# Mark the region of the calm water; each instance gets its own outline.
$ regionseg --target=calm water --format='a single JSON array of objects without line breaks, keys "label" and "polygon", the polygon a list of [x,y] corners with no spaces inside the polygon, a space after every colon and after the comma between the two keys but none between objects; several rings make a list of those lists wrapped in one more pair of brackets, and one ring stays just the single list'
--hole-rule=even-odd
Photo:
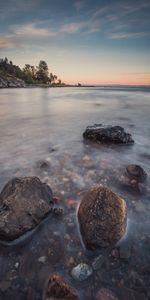
[{"label": "calm water", "polygon": [[[150,186],[148,177],[147,182],[141,185],[140,191],[124,186],[120,180],[125,171],[125,167],[131,163],[140,164],[150,175],[150,92],[147,90],[133,89],[71,88],[35,88],[33,89],[4,89],[0,91],[0,189],[11,178],[15,176],[29,176],[36,175],[51,186],[55,196],[59,198],[65,212],[62,220],[49,220],[28,240],[23,245],[6,247],[0,246],[0,278],[2,282],[0,286],[0,299],[7,299],[12,297],[16,299],[30,299],[31,288],[36,300],[41,298],[42,292],[46,279],[52,271],[57,271],[64,275],[77,289],[83,299],[94,299],[100,285],[109,288],[117,293],[118,282],[123,279],[125,286],[144,293],[149,298],[149,281],[147,273],[140,273],[143,265],[149,264],[150,238],[149,232],[150,226],[149,218],[150,208]],[[71,279],[70,271],[76,264],[85,261],[91,264],[91,258],[87,256],[81,243],[76,224],[76,209],[70,207],[70,200],[74,200],[76,208],[83,194],[88,188],[97,183],[101,183],[110,187],[125,198],[128,206],[128,230],[126,236],[126,240],[131,242],[133,247],[130,261],[125,265],[119,261],[117,266],[110,256],[107,265],[102,274],[93,274],[89,281],[79,285]],[[98,146],[83,142],[82,134],[87,126],[96,123],[120,125],[133,135],[135,142],[134,146]],[[59,247],[61,243],[62,250],[61,257],[57,252],[56,262],[52,261],[47,252],[51,239],[55,240],[57,236]],[[45,169],[40,168],[40,161],[48,161],[49,167]],[[138,280],[132,279],[129,275],[130,271],[136,272]],[[41,264],[38,260],[42,256],[46,256],[46,262]],[[19,267],[15,268],[15,262],[19,262]]]}]

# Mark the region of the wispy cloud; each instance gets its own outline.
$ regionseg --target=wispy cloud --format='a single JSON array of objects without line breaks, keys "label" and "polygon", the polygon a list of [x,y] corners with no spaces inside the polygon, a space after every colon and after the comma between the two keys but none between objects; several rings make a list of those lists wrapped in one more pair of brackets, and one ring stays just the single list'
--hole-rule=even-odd
[{"label": "wispy cloud", "polygon": [[17,44],[16,40],[12,37],[6,36],[0,36],[0,49],[7,48],[12,48],[17,46]]},{"label": "wispy cloud", "polygon": [[140,32],[117,32],[115,33],[111,33],[109,34],[109,38],[114,39],[134,39],[143,38],[147,36],[150,36],[150,33]]},{"label": "wispy cloud", "polygon": [[20,25],[22,26],[18,25],[11,26],[11,29],[12,33],[18,37],[18,36],[35,38],[38,37],[38,38],[52,37],[56,35],[56,32],[53,31],[48,28],[44,28],[40,27],[34,23],[26,23],[28,24]]},{"label": "wispy cloud", "polygon": [[59,32],[63,33],[67,33],[70,34],[79,32],[85,25],[85,23],[83,22],[79,22],[77,23],[69,23],[61,26]]}]

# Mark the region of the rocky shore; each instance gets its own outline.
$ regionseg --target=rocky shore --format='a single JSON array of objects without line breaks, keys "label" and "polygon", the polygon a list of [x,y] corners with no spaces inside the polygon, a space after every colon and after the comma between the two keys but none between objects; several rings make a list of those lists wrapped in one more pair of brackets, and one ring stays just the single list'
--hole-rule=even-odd
[{"label": "rocky shore", "polygon": [[[41,160],[37,162],[34,171],[37,177],[17,177],[11,180],[5,185],[0,194],[0,238],[2,243],[0,247],[1,255],[4,260],[1,261],[0,284],[0,299],[6,300],[10,299],[31,300],[65,300],[69,299],[92,300],[145,300],[150,299],[149,287],[150,281],[147,255],[150,243],[146,228],[142,237],[139,232],[128,227],[131,216],[138,212],[137,218],[141,218],[139,226],[143,226],[142,221],[142,212],[148,205],[141,200],[142,191],[141,184],[148,193],[146,182],[148,175],[141,166],[132,164],[127,165],[119,172],[111,168],[105,160],[97,167],[97,159],[93,160],[90,156],[91,145],[88,145],[82,158],[76,158],[72,171],[68,166],[73,157],[65,154],[62,159],[58,160],[59,155],[53,147],[49,153],[55,156],[48,160]],[[119,189],[110,187],[110,182],[117,182]],[[118,134],[126,132],[118,126],[117,130]],[[131,187],[128,193],[122,189],[127,186]],[[82,183],[82,178],[86,184],[86,191]],[[113,145],[112,131],[109,131],[111,136],[111,142]],[[132,139],[131,135],[127,134],[127,139]],[[34,234],[25,237],[30,231]],[[79,167],[79,174],[74,166]],[[145,255],[141,254],[143,246]],[[61,170],[65,170],[62,177]],[[57,164],[53,165],[54,158]],[[115,142],[116,140],[116,127],[115,129]],[[90,184],[95,181],[95,186]],[[23,238],[17,241],[19,237]]]},{"label": "rocky shore", "polygon": [[10,76],[7,78],[1,77],[0,75],[0,88],[21,88],[26,86],[25,82],[22,80],[18,78],[11,76]]}]

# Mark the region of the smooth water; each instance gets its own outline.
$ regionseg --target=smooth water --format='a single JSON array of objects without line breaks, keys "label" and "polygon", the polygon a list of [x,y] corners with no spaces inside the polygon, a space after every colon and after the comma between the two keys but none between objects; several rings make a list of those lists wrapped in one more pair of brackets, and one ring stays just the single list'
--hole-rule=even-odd
[{"label": "smooth water", "polygon": [[[150,261],[148,254],[150,250],[150,224],[149,220],[150,206],[150,184],[148,175],[146,183],[142,183],[139,190],[124,186],[120,180],[125,171],[125,167],[130,164],[140,164],[150,175],[150,91],[145,89],[85,88],[44,88],[0,89],[0,189],[10,178],[18,176],[37,176],[51,186],[55,196],[60,199],[60,203],[64,208],[64,217],[60,220],[53,220],[49,219],[23,244],[16,246],[0,246],[0,299],[30,299],[30,293],[34,294],[36,299],[41,299],[42,292],[47,277],[54,271],[60,272],[75,286],[83,299],[94,299],[99,287],[103,286],[115,291],[123,278],[125,286],[144,293],[149,298],[149,288],[148,273],[141,273],[142,265],[147,266]],[[91,259],[87,255],[82,245],[78,231],[76,216],[76,209],[85,191],[92,186],[100,183],[110,187],[125,198],[128,206],[128,231],[125,238],[132,243],[131,260],[125,263],[119,260],[116,264],[110,256],[102,274],[95,274],[86,282],[79,284],[71,279],[70,272],[72,267],[81,262],[85,261],[91,264]],[[126,131],[132,134],[135,144],[131,146],[100,146],[83,141],[82,135],[86,126],[95,124],[122,125]],[[47,253],[49,244],[58,239],[58,248],[62,247],[61,255],[56,255],[56,262]],[[39,165],[44,161],[48,162],[48,167],[43,169]],[[38,259],[43,256],[47,257],[45,263],[40,263]],[[137,274],[136,280],[131,278],[132,271]],[[15,262],[19,262],[19,267],[15,268]]]}]

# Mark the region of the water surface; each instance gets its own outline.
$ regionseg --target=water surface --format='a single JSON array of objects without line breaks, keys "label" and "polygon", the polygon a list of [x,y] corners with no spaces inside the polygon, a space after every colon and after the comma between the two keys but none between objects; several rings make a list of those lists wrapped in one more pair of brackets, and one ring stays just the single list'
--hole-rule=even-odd
[{"label": "water surface", "polygon": [[[34,295],[35,299],[41,299],[44,285],[48,276],[54,271],[61,272],[76,288],[83,299],[96,299],[95,296],[100,286],[106,287],[117,293],[118,285],[122,284],[127,287],[143,293],[148,297],[150,284],[147,267],[150,262],[148,254],[150,250],[149,220],[150,206],[150,193],[149,176],[146,182],[141,184],[139,189],[125,186],[121,181],[127,165],[132,163],[139,164],[150,174],[150,93],[148,89],[82,88],[36,88],[26,89],[0,89],[0,96],[0,189],[2,189],[5,183],[14,176],[37,176],[50,185],[55,195],[59,200],[59,204],[64,207],[64,215],[60,220],[50,218],[22,245],[8,247],[0,246],[0,299],[30,299],[30,294]],[[76,209],[85,191],[92,186],[100,183],[110,187],[126,200],[128,208],[128,229],[125,239],[132,247],[129,260],[117,260],[109,256],[106,265],[101,271],[95,272],[89,280],[79,284],[71,279],[70,272],[73,266],[81,262],[91,263],[93,258],[87,254],[81,242],[77,226]],[[82,134],[87,126],[96,123],[120,125],[133,135],[135,142],[134,146],[105,146],[95,145],[83,141]],[[43,160],[49,164],[47,168],[41,169],[40,165]],[[39,258],[45,256],[45,262],[40,262]],[[47,251],[54,246],[55,250]]]}]

